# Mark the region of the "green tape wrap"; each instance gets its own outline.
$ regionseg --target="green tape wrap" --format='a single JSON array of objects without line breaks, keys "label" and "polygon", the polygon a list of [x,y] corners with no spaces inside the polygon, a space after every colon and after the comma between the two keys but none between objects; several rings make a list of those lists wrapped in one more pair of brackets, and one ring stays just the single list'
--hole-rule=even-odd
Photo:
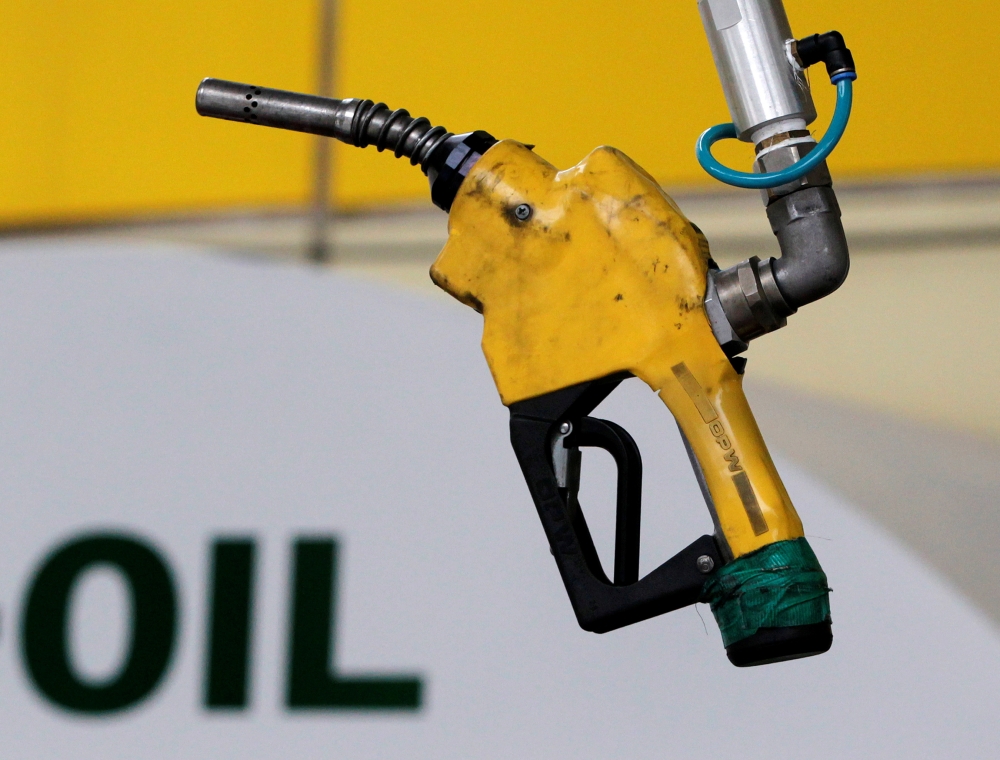
[{"label": "green tape wrap", "polygon": [[829,589],[826,576],[806,539],[800,538],[774,543],[738,558],[718,570],[704,585],[700,601],[710,605],[719,626],[726,647],[752,635],[762,628],[809,625],[830,620]]}]

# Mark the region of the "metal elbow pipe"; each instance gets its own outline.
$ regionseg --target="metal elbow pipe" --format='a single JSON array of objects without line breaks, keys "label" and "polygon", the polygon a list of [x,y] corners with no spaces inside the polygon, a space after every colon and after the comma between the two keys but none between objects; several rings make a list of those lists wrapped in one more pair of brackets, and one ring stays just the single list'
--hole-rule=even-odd
[{"label": "metal elbow pipe", "polygon": [[841,213],[833,188],[828,187],[807,187],[775,200],[767,208],[767,215],[781,251],[781,258],[773,260],[771,265],[776,284],[787,305],[793,310],[824,297],[835,291],[846,279],[849,269],[849,255],[846,237],[841,221]]},{"label": "metal elbow pipe", "polygon": [[785,326],[788,317],[804,305],[829,295],[843,283],[849,271],[849,252],[838,203],[832,187],[807,185],[772,200],[766,211],[782,255],[765,261],[752,257],[731,268],[711,273],[704,306],[720,344],[730,357],[746,350],[750,340]]}]

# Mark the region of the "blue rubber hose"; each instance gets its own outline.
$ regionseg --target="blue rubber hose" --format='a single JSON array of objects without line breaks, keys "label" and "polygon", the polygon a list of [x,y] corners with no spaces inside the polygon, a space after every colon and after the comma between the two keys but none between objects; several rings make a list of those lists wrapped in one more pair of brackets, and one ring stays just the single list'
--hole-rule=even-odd
[{"label": "blue rubber hose", "polygon": [[696,144],[696,155],[699,162],[708,174],[724,183],[742,188],[763,189],[779,186],[801,178],[827,158],[836,146],[846,130],[851,111],[853,94],[852,84],[857,75],[853,72],[844,72],[832,78],[837,88],[837,99],[834,113],[828,129],[815,148],[803,158],[785,169],[776,172],[752,173],[737,171],[727,167],[718,162],[711,153],[712,145],[722,139],[735,139],[738,135],[734,124],[728,123],[713,126],[700,135]]}]

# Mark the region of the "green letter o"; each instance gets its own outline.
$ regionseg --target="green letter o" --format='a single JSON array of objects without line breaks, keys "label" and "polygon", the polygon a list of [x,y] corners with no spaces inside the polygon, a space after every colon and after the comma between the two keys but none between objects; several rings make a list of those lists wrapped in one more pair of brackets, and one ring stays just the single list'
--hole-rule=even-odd
[{"label": "green letter o", "polygon": [[[153,691],[165,673],[174,645],[176,621],[176,596],[168,567],[153,548],[133,537],[106,534],[82,537],[60,547],[47,558],[29,586],[24,607],[22,631],[22,651],[27,670],[39,690],[52,702],[68,710],[91,714],[118,711],[134,706]],[[117,677],[107,683],[89,684],[80,680],[70,667],[68,647],[68,603],[73,584],[82,573],[94,565],[109,565],[121,571],[131,586],[133,601],[131,648]]]}]

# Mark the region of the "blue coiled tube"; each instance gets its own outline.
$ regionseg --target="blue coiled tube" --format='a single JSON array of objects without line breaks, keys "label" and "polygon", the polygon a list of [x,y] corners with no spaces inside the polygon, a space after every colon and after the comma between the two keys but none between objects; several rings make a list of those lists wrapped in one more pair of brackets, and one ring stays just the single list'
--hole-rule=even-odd
[{"label": "blue coiled tube", "polygon": [[783,170],[765,173],[750,173],[737,171],[720,164],[711,153],[711,145],[722,139],[733,139],[737,137],[735,125],[731,123],[720,124],[710,128],[700,135],[696,144],[696,155],[699,162],[708,174],[724,183],[742,188],[761,189],[776,187],[796,180],[804,176],[829,156],[846,130],[852,107],[852,83],[856,76],[855,72],[843,72],[834,76],[831,81],[837,86],[837,99],[834,113],[826,133],[813,150],[800,160]]}]

